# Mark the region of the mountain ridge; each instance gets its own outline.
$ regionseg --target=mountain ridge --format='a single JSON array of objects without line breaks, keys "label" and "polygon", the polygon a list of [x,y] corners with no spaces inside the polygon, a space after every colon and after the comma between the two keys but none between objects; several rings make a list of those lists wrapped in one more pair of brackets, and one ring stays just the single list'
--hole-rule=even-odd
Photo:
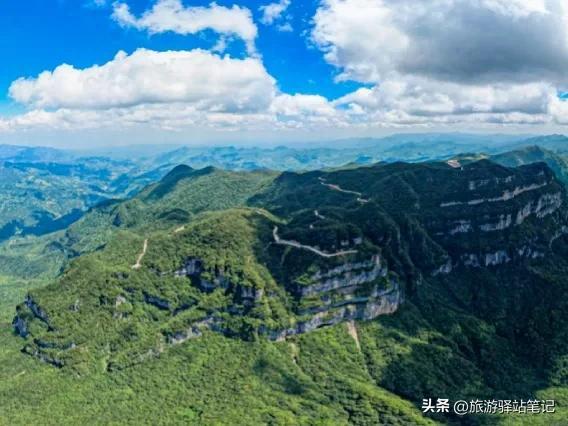
[{"label": "mountain ridge", "polygon": [[[497,159],[529,164],[511,168],[488,159],[406,163],[399,162],[305,172],[232,172],[214,168],[198,171],[182,165],[132,198],[97,207],[65,231],[58,242],[64,250],[76,250],[76,257],[50,286],[30,291],[12,321],[16,336],[4,335],[11,374],[23,363],[35,372],[28,378],[18,376],[18,384],[49,377],[59,383],[73,383],[79,393],[88,391],[80,383],[115,383],[100,391],[107,396],[134,382],[143,396],[155,395],[150,381],[168,395],[161,378],[191,400],[191,416],[205,421],[216,408],[235,414],[246,407],[259,423],[267,422],[266,413],[309,425],[299,411],[321,420],[333,414],[338,424],[427,424],[431,421],[462,425],[462,418],[438,415],[424,417],[418,412],[424,395],[445,395],[453,400],[484,397],[513,398],[542,395],[561,397],[565,380],[566,327],[561,319],[567,314],[568,201],[565,186],[546,163],[541,162],[543,150],[529,149]],[[264,397],[238,407],[221,387],[233,380],[243,386],[254,386]],[[471,416],[468,424],[499,424],[497,417]],[[157,413],[148,407],[129,418],[158,420]],[[62,390],[40,398],[43,404],[57,404]],[[0,395],[9,395],[16,378],[0,386]],[[185,416],[171,409],[167,420],[179,423]],[[202,366],[211,365],[204,383]],[[268,399],[284,401],[280,410]],[[11,413],[26,404],[15,401]],[[208,394],[205,405],[199,394]],[[253,381],[260,374],[262,385]],[[158,188],[159,197],[149,196]],[[230,417],[234,425],[243,421]]]}]

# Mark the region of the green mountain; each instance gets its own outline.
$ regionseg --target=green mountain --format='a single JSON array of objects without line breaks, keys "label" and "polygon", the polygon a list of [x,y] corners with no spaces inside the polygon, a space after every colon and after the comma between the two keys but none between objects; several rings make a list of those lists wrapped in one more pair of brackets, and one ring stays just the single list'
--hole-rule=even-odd
[{"label": "green mountain", "polygon": [[102,249],[117,230],[164,228],[176,225],[181,226],[199,212],[223,209],[243,205],[249,197],[258,192],[274,178],[275,173],[262,171],[248,173],[228,172],[211,168],[195,170],[187,166],[178,166],[157,183],[148,186],[138,194],[126,200],[109,199],[92,208],[79,219],[62,231],[37,238],[25,238],[13,239],[0,247],[0,275],[24,278],[53,277],[59,274],[69,260],[82,254]]},{"label": "green mountain", "polygon": [[11,322],[15,333],[2,330],[0,402],[3,413],[13,424],[42,420],[48,411],[52,422],[235,424],[505,424],[512,419],[483,415],[462,418],[440,413],[427,418],[419,412],[423,398],[477,399],[556,398],[560,405],[554,417],[529,418],[529,424],[566,420],[566,318],[568,219],[566,190],[552,170],[541,162],[513,168],[482,160],[469,163],[397,163],[303,173],[238,172],[180,167],[130,200],[98,206],[60,235],[59,246],[81,255],[48,287],[30,291]]}]

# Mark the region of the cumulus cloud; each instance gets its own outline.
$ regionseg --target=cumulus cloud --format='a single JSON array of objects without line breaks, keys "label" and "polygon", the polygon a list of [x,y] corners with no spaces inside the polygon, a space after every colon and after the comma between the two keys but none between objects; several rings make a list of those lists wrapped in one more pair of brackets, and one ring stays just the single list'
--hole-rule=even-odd
[{"label": "cumulus cloud", "polygon": [[181,0],[157,0],[153,7],[145,12],[139,17],[133,15],[128,4],[123,2],[114,2],[112,18],[121,25],[147,31],[152,34],[167,32],[173,32],[184,35],[195,34],[208,29],[228,37],[236,37],[242,39],[247,44],[247,50],[251,53],[255,51],[255,40],[257,36],[257,28],[253,21],[251,13],[249,9],[235,5],[231,7],[226,7],[211,3],[208,7],[194,6],[184,6]]},{"label": "cumulus cloud", "polygon": [[426,2],[418,0],[323,0],[313,20],[312,41],[322,50],[325,60],[339,69],[338,80],[353,80],[371,85],[336,100],[333,104],[356,120],[374,123],[403,125],[445,123],[491,123],[496,125],[558,123],[568,116],[568,105],[557,97],[558,88],[568,85],[568,5],[562,0],[433,0]]},{"label": "cumulus cloud", "polygon": [[[330,64],[339,69],[338,80],[354,80],[367,85],[335,100],[316,94],[289,94],[280,92],[276,79],[270,75],[257,54],[240,59],[218,54],[233,37],[242,38],[250,46],[254,45],[256,30],[249,10],[236,6],[184,7],[180,0],[158,0],[152,8],[136,18],[125,3],[114,3],[114,18],[123,25],[154,32],[171,31],[189,35],[210,28],[219,33],[219,40],[213,51],[196,50],[159,52],[140,49],[131,54],[120,52],[107,63],[80,69],[65,64],[34,77],[16,80],[10,87],[10,97],[29,109],[26,113],[10,118],[0,119],[0,131],[18,131],[32,129],[91,129],[154,128],[172,130],[212,129],[216,131],[267,131],[306,129],[317,133],[322,129],[357,131],[361,129],[446,126],[450,129],[469,127],[492,129],[505,126],[568,125],[568,102],[559,99],[558,92],[567,89],[568,43],[568,6],[558,0],[322,0],[314,17],[311,38]],[[287,23],[285,13],[290,1],[285,0],[263,6],[263,23],[283,26]]]},{"label": "cumulus cloud", "polygon": [[291,3],[290,0],[280,0],[279,2],[275,2],[260,6],[259,10],[262,12],[261,22],[266,25],[272,25],[276,21],[282,17],[283,13],[287,10]]},{"label": "cumulus cloud", "polygon": [[371,88],[362,88],[336,100],[333,105],[355,114],[393,123],[421,123],[430,121],[445,122],[473,121],[498,122],[512,122],[514,116],[516,124],[527,124],[542,123],[549,120],[547,116],[550,102],[557,97],[554,88],[548,84],[540,83],[486,85],[463,85],[451,82],[441,83],[418,77],[396,80],[389,80],[378,86]]},{"label": "cumulus cloud", "polygon": [[466,86],[454,83],[442,83],[420,78],[399,80],[390,80],[379,86],[372,88],[362,88],[337,100],[336,105],[355,103],[369,110],[404,110],[414,115],[423,116],[442,114],[497,113],[507,112],[512,110],[528,114],[541,114],[546,113],[549,100],[555,93],[554,88],[547,84],[532,83],[517,85],[506,84],[494,85],[475,85]]},{"label": "cumulus cloud", "polygon": [[36,77],[18,79],[10,85],[9,93],[13,100],[27,107],[30,111],[14,117],[0,120],[0,131],[15,131],[37,129],[73,130],[107,128],[113,129],[143,126],[169,130],[204,128],[223,130],[282,129],[310,124],[331,125],[331,118],[337,119],[335,109],[325,97],[313,95],[290,95],[279,92],[274,78],[267,72],[259,58],[253,57],[237,59],[201,50],[159,52],[140,48],[130,55],[120,51],[110,62],[81,69],[65,64],[59,66],[52,71],[44,71]]},{"label": "cumulus cloud", "polygon": [[286,94],[282,94],[275,98],[271,106],[271,111],[279,115],[292,116],[304,116],[308,115],[312,116],[316,115],[323,116],[332,116],[336,114],[336,111],[331,104],[325,97],[318,95],[310,95],[298,94],[292,95]]},{"label": "cumulus cloud", "polygon": [[235,59],[228,56],[222,57],[204,50],[158,52],[144,49],[140,49],[129,55],[121,51],[110,61],[100,66],[96,65],[85,69],[78,69],[66,64],[58,66],[55,70],[43,72],[35,78],[22,78],[11,84],[9,94],[16,101],[32,108],[103,109],[131,106],[141,104],[182,102],[191,104],[199,110],[232,111],[250,111],[267,108],[275,93],[275,81],[268,73],[258,58]]},{"label": "cumulus cloud", "polygon": [[568,63],[568,7],[564,0],[434,0],[426,2],[419,0],[323,0],[314,18],[313,40],[325,53],[326,60],[343,71],[341,78],[374,83],[389,78],[393,73],[419,75],[438,80],[448,80],[468,83],[477,82],[535,81],[543,79],[565,82]]}]

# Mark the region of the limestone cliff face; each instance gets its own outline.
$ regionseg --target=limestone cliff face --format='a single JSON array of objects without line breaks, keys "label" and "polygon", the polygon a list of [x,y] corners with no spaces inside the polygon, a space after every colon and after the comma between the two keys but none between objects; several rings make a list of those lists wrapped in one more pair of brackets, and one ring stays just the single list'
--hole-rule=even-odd
[{"label": "limestone cliff face", "polygon": [[[226,289],[230,284],[228,279],[224,276],[223,271],[215,270],[214,268],[208,271],[205,268],[203,260],[198,258],[190,257],[189,256],[180,268],[173,272],[176,277],[187,277],[192,278],[195,280],[202,291],[209,292],[213,291],[217,288],[221,288]],[[205,272],[209,272],[209,275],[213,277],[212,279],[205,279],[203,275]]]},{"label": "limestone cliff face", "polygon": [[397,284],[391,289],[371,297],[350,301],[346,301],[344,306],[335,307],[316,313],[307,319],[298,322],[295,326],[282,330],[263,330],[270,340],[281,341],[287,337],[299,334],[307,333],[322,327],[334,325],[342,322],[354,320],[371,320],[383,315],[387,315],[395,313],[403,301],[403,297]]},{"label": "limestone cliff face", "polygon": [[[440,204],[442,215],[430,225],[432,233],[439,244],[448,251],[445,260],[429,272],[434,276],[451,273],[460,266],[471,268],[496,267],[501,265],[532,260],[545,256],[553,241],[563,235],[568,222],[566,214],[567,199],[565,190],[545,166],[536,164],[531,166],[530,172],[522,176],[513,174],[509,176],[489,179],[470,180],[461,188],[457,186],[455,196],[462,200],[448,200]],[[524,231],[528,226],[531,232]]]},{"label": "limestone cliff face", "polygon": [[[30,295],[27,295],[24,303],[23,307],[18,309],[17,313],[12,322],[15,332],[22,337],[27,337],[29,334],[29,329],[28,324],[30,317],[35,318],[48,325],[49,327],[49,319],[47,314],[35,301]],[[23,309],[24,307],[27,308],[27,316]]]},{"label": "limestone cliff face", "polygon": [[18,315],[16,315],[12,322],[12,326],[14,327],[14,331],[20,336],[24,338],[26,338],[27,337],[29,333],[27,323],[23,318]]},{"label": "limestone cliff face", "polygon": [[[228,277],[218,268],[206,268],[203,260],[195,257],[188,257],[180,268],[174,271],[174,276],[179,277],[187,277],[192,279],[203,292],[211,292],[217,289],[223,289],[232,294],[237,301],[259,302],[264,294],[264,290],[252,287],[248,287],[243,285],[233,285]],[[206,272],[209,278],[204,277]]]},{"label": "limestone cliff face", "polygon": [[[366,260],[355,262],[346,262],[326,270],[321,269],[310,276],[310,284],[298,283],[291,289],[291,295],[297,299],[298,305],[296,313],[300,319],[293,325],[287,328],[275,330],[263,325],[257,332],[271,340],[280,340],[293,335],[307,333],[321,327],[330,326],[344,321],[357,320],[370,320],[382,315],[395,313],[403,300],[402,292],[399,284],[394,277],[389,277],[387,268],[381,260],[381,256],[377,254]],[[219,332],[225,332],[222,321],[213,314],[206,318],[194,322],[185,329],[168,336],[167,341],[171,344],[179,344],[202,336],[204,330],[211,330]],[[237,298],[242,302],[253,305],[258,304],[264,296],[263,289],[238,286],[232,286],[229,281],[219,280],[227,291],[234,291]],[[199,276],[203,271],[203,262],[198,259],[188,259],[180,269],[175,272],[175,276]],[[307,298],[320,300],[317,306],[306,309],[301,309],[302,301]]]},{"label": "limestone cliff face", "polygon": [[[355,262],[347,262],[326,270],[319,270],[310,276],[309,283],[297,283],[293,288],[293,293],[299,303],[296,312],[299,319],[293,326],[278,330],[261,330],[272,340],[282,340],[288,336],[310,332],[318,328],[333,325],[343,321],[358,320],[370,320],[382,315],[387,315],[395,312],[403,301],[402,291],[398,282],[394,276],[389,276],[389,272],[380,255],[377,254],[366,260]],[[309,306],[304,306],[305,298],[310,301]]]},{"label": "limestone cliff face", "polygon": [[167,300],[162,298],[145,293],[144,298],[145,302],[163,310],[170,310],[172,307],[170,301]]},{"label": "limestone cliff face", "polygon": [[36,317],[46,323],[49,323],[49,320],[47,314],[35,301],[29,294],[26,298],[25,303],[26,305]]},{"label": "limestone cliff face", "polygon": [[302,285],[300,284],[295,287],[295,292],[301,296],[308,296],[321,293],[348,287],[352,287],[371,282],[380,277],[385,277],[387,274],[387,268],[382,266],[380,256],[376,255],[369,260],[363,262],[351,263],[347,262],[342,265],[325,272],[319,271],[309,278],[314,283],[309,285]]},{"label": "limestone cliff face", "polygon": [[176,332],[172,334],[167,336],[167,343],[174,345],[178,345],[187,341],[191,339],[194,339],[202,336],[204,330],[209,330],[214,328],[215,320],[213,317],[209,317],[203,320],[199,321],[192,324],[184,330]]}]

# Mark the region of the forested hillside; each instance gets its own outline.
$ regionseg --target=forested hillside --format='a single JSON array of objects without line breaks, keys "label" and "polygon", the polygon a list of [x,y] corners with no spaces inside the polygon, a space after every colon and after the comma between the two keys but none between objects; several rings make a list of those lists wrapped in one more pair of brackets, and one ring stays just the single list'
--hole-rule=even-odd
[{"label": "forested hillside", "polygon": [[568,223],[566,189],[554,172],[542,162],[511,169],[488,160],[455,162],[393,163],[305,173],[239,172],[179,167],[132,199],[98,206],[69,228],[53,236],[63,254],[59,260],[64,272],[45,288],[30,291],[12,312],[12,325],[2,329],[2,380],[0,400],[9,402],[2,409],[15,424],[42,419],[48,406],[54,422],[78,421],[225,424],[426,424],[435,423],[493,424],[523,421],[515,417],[434,415],[426,419],[420,411],[422,398],[556,398],[557,413],[548,417],[526,417],[527,424],[565,420],[566,307]]}]

